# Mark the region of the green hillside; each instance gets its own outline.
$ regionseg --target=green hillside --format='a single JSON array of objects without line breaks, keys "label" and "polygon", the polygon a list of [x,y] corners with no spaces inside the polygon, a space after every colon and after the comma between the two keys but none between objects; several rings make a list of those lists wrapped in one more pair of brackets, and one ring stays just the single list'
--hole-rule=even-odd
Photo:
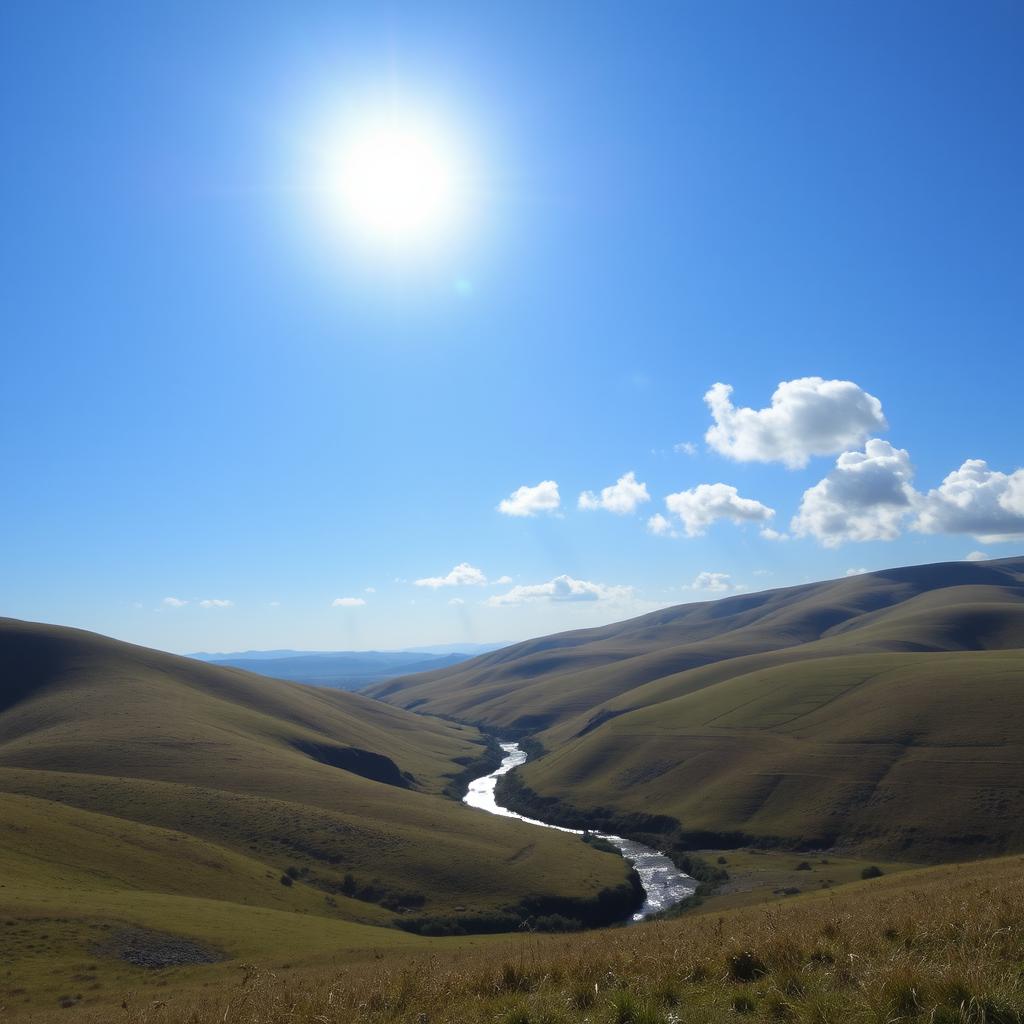
[{"label": "green hillside", "polygon": [[833,581],[670,608],[621,623],[534,640],[437,672],[390,682],[369,691],[394,704],[469,721],[506,735],[530,735],[548,752],[517,773],[530,790],[579,810],[599,807],[673,816],[683,832],[737,833],[783,843],[841,844],[908,858],[943,858],[1024,848],[1024,558],[981,563],[952,563],[895,569]]},{"label": "green hillside", "polygon": [[194,943],[221,960],[321,953],[352,958],[378,948],[412,948],[429,941],[394,927],[408,918],[493,918],[527,899],[534,908],[556,899],[588,906],[602,890],[626,884],[624,863],[569,836],[474,811],[442,792],[486,748],[476,729],[416,715],[354,694],[285,683],[132,646],[76,630],[5,620],[0,623],[0,922],[0,994],[22,988],[29,1003],[69,987],[77,963],[96,962],[97,985],[133,984],[144,971],[98,940],[136,930]]}]

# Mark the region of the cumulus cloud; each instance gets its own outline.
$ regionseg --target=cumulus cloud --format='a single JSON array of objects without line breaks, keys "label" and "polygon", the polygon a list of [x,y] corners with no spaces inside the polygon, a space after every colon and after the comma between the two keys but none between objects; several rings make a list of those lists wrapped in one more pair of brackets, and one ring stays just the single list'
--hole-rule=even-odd
[{"label": "cumulus cloud", "polygon": [[770,527],[763,527],[760,531],[760,536],[768,541],[783,542],[789,540],[789,535],[784,532],[778,531]]},{"label": "cumulus cloud", "polygon": [[449,599],[448,604],[451,606],[463,606],[465,603],[464,599],[456,597]]},{"label": "cumulus cloud", "polygon": [[647,522],[647,530],[651,533],[657,536],[673,535],[672,525],[668,519],[660,513],[656,513],[649,518]]},{"label": "cumulus cloud", "polygon": [[865,574],[870,571],[866,568],[848,568],[845,573],[845,577],[853,577]]},{"label": "cumulus cloud", "polygon": [[525,485],[520,487],[498,505],[498,511],[506,515],[516,517],[532,517],[541,513],[558,511],[560,504],[560,497],[557,481],[545,480],[533,487]]},{"label": "cumulus cloud", "polygon": [[813,455],[831,455],[860,444],[873,433],[888,428],[880,401],[851,381],[825,380],[820,377],[806,377],[780,383],[771,397],[771,406],[760,409],[734,406],[731,399],[733,388],[725,383],[715,383],[704,396],[714,422],[705,435],[708,446],[735,461],[781,462],[790,468],[803,467]]},{"label": "cumulus cloud", "polygon": [[814,537],[826,547],[836,547],[847,541],[891,540],[900,535],[903,522],[914,509],[918,497],[911,483],[914,471],[908,452],[878,438],[867,441],[864,451],[847,451],[840,455],[833,470],[822,480],[804,492],[799,509],[791,523],[792,533],[802,537]]},{"label": "cumulus cloud", "polygon": [[161,603],[166,607],[177,608],[182,607],[188,604],[188,600],[184,599],[180,599],[172,596],[164,597]]},{"label": "cumulus cloud", "polygon": [[965,561],[971,562],[988,560],[990,556],[985,551],[976,550],[968,553],[964,558]]},{"label": "cumulus cloud", "polygon": [[366,601],[362,598],[358,597],[339,597],[332,600],[331,607],[358,607],[366,605]]},{"label": "cumulus cloud", "polygon": [[507,593],[490,597],[485,604],[494,607],[517,605],[535,601],[568,602],[624,601],[630,599],[634,592],[632,586],[616,586],[575,579],[567,575],[561,575],[545,583],[515,586]]},{"label": "cumulus cloud", "polygon": [[624,515],[636,512],[637,506],[651,500],[645,483],[637,482],[634,471],[629,471],[618,479],[616,483],[602,489],[599,496],[590,491],[585,491],[580,494],[578,501],[578,508],[586,510],[603,509],[618,515]]},{"label": "cumulus cloud", "polygon": [[732,578],[730,574],[721,572],[709,572],[705,571],[698,574],[691,585],[691,589],[715,592],[725,592],[733,589]]},{"label": "cumulus cloud", "polygon": [[227,608],[233,606],[233,601],[224,599],[204,599],[198,602],[201,608]]},{"label": "cumulus cloud", "polygon": [[444,587],[472,585],[483,585],[487,583],[487,578],[481,570],[468,563],[464,562],[457,565],[445,576],[423,578],[414,581],[414,586],[436,589]]},{"label": "cumulus cloud", "polygon": [[673,446],[673,451],[680,454],[684,454],[690,456],[694,456],[697,452],[697,445],[690,441],[684,441],[678,443]]},{"label": "cumulus cloud", "polygon": [[[664,501],[669,512],[678,517],[687,536],[693,537],[703,535],[711,524],[720,519],[727,519],[736,523],[748,522],[765,523],[775,515],[775,511],[758,501],[740,496],[735,487],[722,483],[702,484],[688,490],[668,495]],[[655,532],[664,532],[662,523],[649,521],[648,528]]]},{"label": "cumulus cloud", "polygon": [[513,583],[512,577],[507,575],[503,575],[496,580],[492,582],[496,585],[507,585]]},{"label": "cumulus cloud", "polygon": [[926,533],[970,533],[986,544],[1024,538],[1024,468],[1008,474],[989,469],[985,460],[971,459],[946,476],[939,487],[931,490],[923,497],[919,514],[913,526],[916,530]]},{"label": "cumulus cloud", "polygon": [[369,587],[364,588],[364,593],[371,594],[376,594],[376,588],[372,586],[367,586]]}]

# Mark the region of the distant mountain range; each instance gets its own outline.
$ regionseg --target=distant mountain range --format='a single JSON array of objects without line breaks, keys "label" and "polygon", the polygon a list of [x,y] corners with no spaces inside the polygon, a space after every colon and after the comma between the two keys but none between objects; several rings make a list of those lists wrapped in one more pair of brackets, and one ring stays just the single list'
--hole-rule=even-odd
[{"label": "distant mountain range", "polygon": [[358,690],[366,686],[400,676],[447,668],[476,656],[505,647],[502,643],[468,644],[445,644],[394,651],[302,651],[286,649],[218,653],[200,652],[188,656],[207,663],[243,669],[268,677],[347,690]]}]

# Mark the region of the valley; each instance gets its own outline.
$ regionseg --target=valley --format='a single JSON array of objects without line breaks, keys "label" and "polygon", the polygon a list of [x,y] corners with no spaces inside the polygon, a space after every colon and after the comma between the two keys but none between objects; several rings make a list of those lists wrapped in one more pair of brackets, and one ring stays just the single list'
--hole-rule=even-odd
[{"label": "valley", "polygon": [[[1024,651],[1024,559],[916,567],[666,609],[612,626],[540,638],[429,672],[383,682],[360,694],[299,684],[133,646],[76,629],[0,620],[0,992],[6,1014],[45,1020],[56,1007],[91,1022],[123,999],[127,1021],[214,1020],[236,1005],[229,984],[243,962],[264,999],[295,1001],[310,1022],[325,1019],[323,977],[342,975],[379,993],[379,1002],[347,1006],[345,1020],[404,1020],[400,1005],[428,1006],[437,1021],[576,1021],[596,1007],[596,1020],[643,1023],[648,1019],[607,1009],[624,999],[652,1008],[670,990],[712,1011],[722,998],[738,999],[757,978],[710,985],[734,948],[761,942],[766,973],[753,1001],[830,999],[849,1008],[884,975],[886,929],[868,935],[865,905],[893,906],[894,931],[913,937],[973,892],[978,912],[1011,920],[1024,840]],[[826,984],[813,973],[822,941],[878,965],[878,978]],[[967,932],[955,955],[979,957],[999,988],[1007,949],[983,950]],[[802,995],[771,989],[793,965],[810,974]],[[763,936],[769,918],[803,951],[786,953]],[[443,1000],[424,966],[440,956],[449,967]],[[565,994],[583,979],[596,1000],[566,1010]],[[650,983],[639,984],[624,963],[653,956]],[[535,973],[540,962],[553,964],[559,995]],[[497,960],[522,980],[490,982]],[[673,960],[678,941],[706,951]],[[939,1006],[943,997],[934,979],[920,982]],[[654,920],[609,932],[638,913]],[[711,921],[729,930],[714,949]],[[571,944],[551,932],[584,930]]]}]

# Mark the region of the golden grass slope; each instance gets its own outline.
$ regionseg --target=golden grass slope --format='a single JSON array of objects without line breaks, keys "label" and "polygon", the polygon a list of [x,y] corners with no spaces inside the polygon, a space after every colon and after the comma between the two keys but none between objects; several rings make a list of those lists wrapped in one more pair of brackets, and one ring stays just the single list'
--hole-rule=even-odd
[{"label": "golden grass slope", "polygon": [[[87,996],[73,1011],[82,1024],[104,1024],[115,1017],[129,1024],[390,1024],[397,1021],[450,1024],[711,1024],[728,1021],[865,1024],[900,1021],[926,1024],[1020,1024],[1024,1017],[1024,862],[1020,857],[908,872],[762,908],[693,915],[681,919],[571,937],[535,936],[505,937],[474,947],[448,942],[427,952],[393,950],[380,959],[346,966],[302,966],[248,971],[230,979],[209,969],[204,978],[173,979],[167,988],[128,994],[123,1008],[100,993]],[[31,1015],[40,1024],[67,1019],[68,1011],[56,1010]]]}]

